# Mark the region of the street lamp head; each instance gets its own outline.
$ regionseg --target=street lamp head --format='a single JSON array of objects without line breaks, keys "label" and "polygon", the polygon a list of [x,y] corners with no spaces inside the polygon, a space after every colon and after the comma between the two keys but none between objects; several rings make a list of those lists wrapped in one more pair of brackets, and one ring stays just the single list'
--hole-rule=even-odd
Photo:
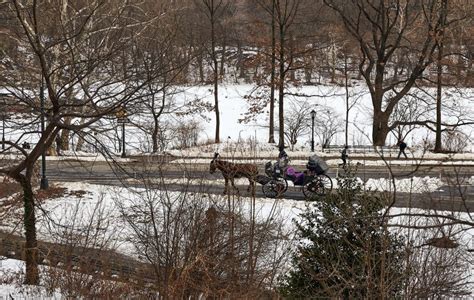
[{"label": "street lamp head", "polygon": [[311,114],[311,118],[314,119],[315,119],[316,113],[317,112],[313,109],[310,113]]}]

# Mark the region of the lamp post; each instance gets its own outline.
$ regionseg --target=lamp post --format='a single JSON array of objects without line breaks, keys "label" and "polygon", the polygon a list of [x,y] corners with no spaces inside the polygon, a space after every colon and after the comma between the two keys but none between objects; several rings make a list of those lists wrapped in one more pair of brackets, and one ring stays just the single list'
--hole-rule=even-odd
[{"label": "lamp post", "polygon": [[5,150],[5,123],[8,118],[9,120],[9,116],[7,114],[7,104],[6,97],[8,97],[10,95],[6,93],[0,93],[0,98],[2,98],[2,112],[0,116],[2,120],[2,150]]},{"label": "lamp post", "polygon": [[[45,128],[45,119],[44,98],[44,91],[43,74],[41,77],[40,95],[40,99],[41,121],[41,135],[43,136]],[[49,188],[48,180],[46,177],[46,162],[45,153],[46,149],[44,147],[41,156],[42,161],[40,187],[40,189],[44,190]]]},{"label": "lamp post", "polygon": [[317,112],[314,109],[310,112],[311,116],[312,122],[312,126],[311,143],[311,152],[314,152],[314,124],[316,113]]},{"label": "lamp post", "polygon": [[5,128],[6,110],[6,102],[4,98],[3,100],[3,111],[1,116],[2,118],[2,150],[5,150]]},{"label": "lamp post", "polygon": [[125,124],[128,122],[127,113],[124,106],[117,112],[116,117],[117,115],[117,122],[118,124],[122,124],[122,151],[121,156],[122,158],[126,158],[126,152],[125,133]]},{"label": "lamp post", "polygon": [[125,146],[126,148],[125,139],[125,122],[123,122],[122,125],[122,152],[121,157],[124,158],[126,157],[126,151]]},{"label": "lamp post", "polygon": [[2,114],[2,124],[3,122],[2,127],[2,150],[5,150],[5,114]]}]

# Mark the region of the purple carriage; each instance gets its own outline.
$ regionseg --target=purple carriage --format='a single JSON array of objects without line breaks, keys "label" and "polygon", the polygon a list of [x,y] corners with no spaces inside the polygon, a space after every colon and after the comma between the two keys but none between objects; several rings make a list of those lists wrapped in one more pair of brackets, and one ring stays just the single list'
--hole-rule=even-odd
[{"label": "purple carriage", "polygon": [[309,159],[305,170],[301,172],[290,166],[284,166],[278,162],[274,164],[267,162],[265,166],[265,172],[268,176],[262,175],[258,176],[257,181],[263,185],[262,189],[265,196],[271,198],[275,198],[284,194],[287,191],[289,179],[295,186],[301,186],[304,194],[306,198],[310,198],[327,194],[332,190],[333,184],[331,178],[326,173],[328,169],[326,162],[317,156],[311,156]]}]

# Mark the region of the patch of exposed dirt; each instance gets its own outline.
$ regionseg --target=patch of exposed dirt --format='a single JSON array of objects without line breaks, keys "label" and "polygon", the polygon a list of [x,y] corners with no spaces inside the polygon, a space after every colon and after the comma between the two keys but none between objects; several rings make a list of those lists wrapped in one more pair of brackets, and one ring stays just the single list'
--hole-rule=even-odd
[{"label": "patch of exposed dirt", "polygon": [[85,195],[89,193],[90,192],[83,191],[85,190],[77,190],[73,191],[69,191],[68,195],[74,196],[78,198],[83,198],[84,196]]},{"label": "patch of exposed dirt", "polygon": [[47,199],[54,199],[59,198],[65,196],[73,196],[77,198],[83,198],[83,196],[89,193],[83,190],[70,190],[66,189],[68,188],[55,186],[54,185],[47,188],[49,189],[44,190],[40,190],[40,189],[36,191],[36,199],[39,201],[43,201]]},{"label": "patch of exposed dirt", "polygon": [[54,199],[66,195],[67,189],[68,188],[54,186],[50,186],[48,189],[44,190],[38,189],[35,194],[36,198],[38,201],[42,201],[46,199]]},{"label": "patch of exposed dirt", "polygon": [[0,204],[0,226],[11,226],[15,227],[17,222],[22,219],[21,206],[22,208],[22,202],[18,200],[18,197],[12,197],[7,199],[2,200]]},{"label": "patch of exposed dirt", "polygon": [[[48,189],[44,190],[39,189],[35,191],[36,200],[41,201],[48,199],[55,199],[60,197],[69,195],[78,198],[82,198],[90,192],[82,190],[73,190],[71,191],[64,187],[60,187],[52,185]],[[22,191],[21,187],[18,183],[14,182],[6,182],[0,182],[0,199],[7,198],[13,195],[18,194],[15,198],[16,202],[22,199]]]},{"label": "patch of exposed dirt", "polygon": [[21,188],[19,184],[15,182],[0,182],[0,199],[3,198],[9,197],[10,196],[21,191]]}]

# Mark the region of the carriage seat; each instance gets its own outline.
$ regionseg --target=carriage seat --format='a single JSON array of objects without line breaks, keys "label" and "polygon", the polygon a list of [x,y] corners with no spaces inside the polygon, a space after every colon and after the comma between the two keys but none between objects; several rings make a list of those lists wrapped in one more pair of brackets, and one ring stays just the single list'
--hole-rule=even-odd
[{"label": "carriage seat", "polygon": [[295,185],[302,185],[304,181],[305,173],[303,172],[296,171],[296,169],[290,166],[291,167],[288,167],[286,171],[286,175],[291,178],[291,179]]}]

